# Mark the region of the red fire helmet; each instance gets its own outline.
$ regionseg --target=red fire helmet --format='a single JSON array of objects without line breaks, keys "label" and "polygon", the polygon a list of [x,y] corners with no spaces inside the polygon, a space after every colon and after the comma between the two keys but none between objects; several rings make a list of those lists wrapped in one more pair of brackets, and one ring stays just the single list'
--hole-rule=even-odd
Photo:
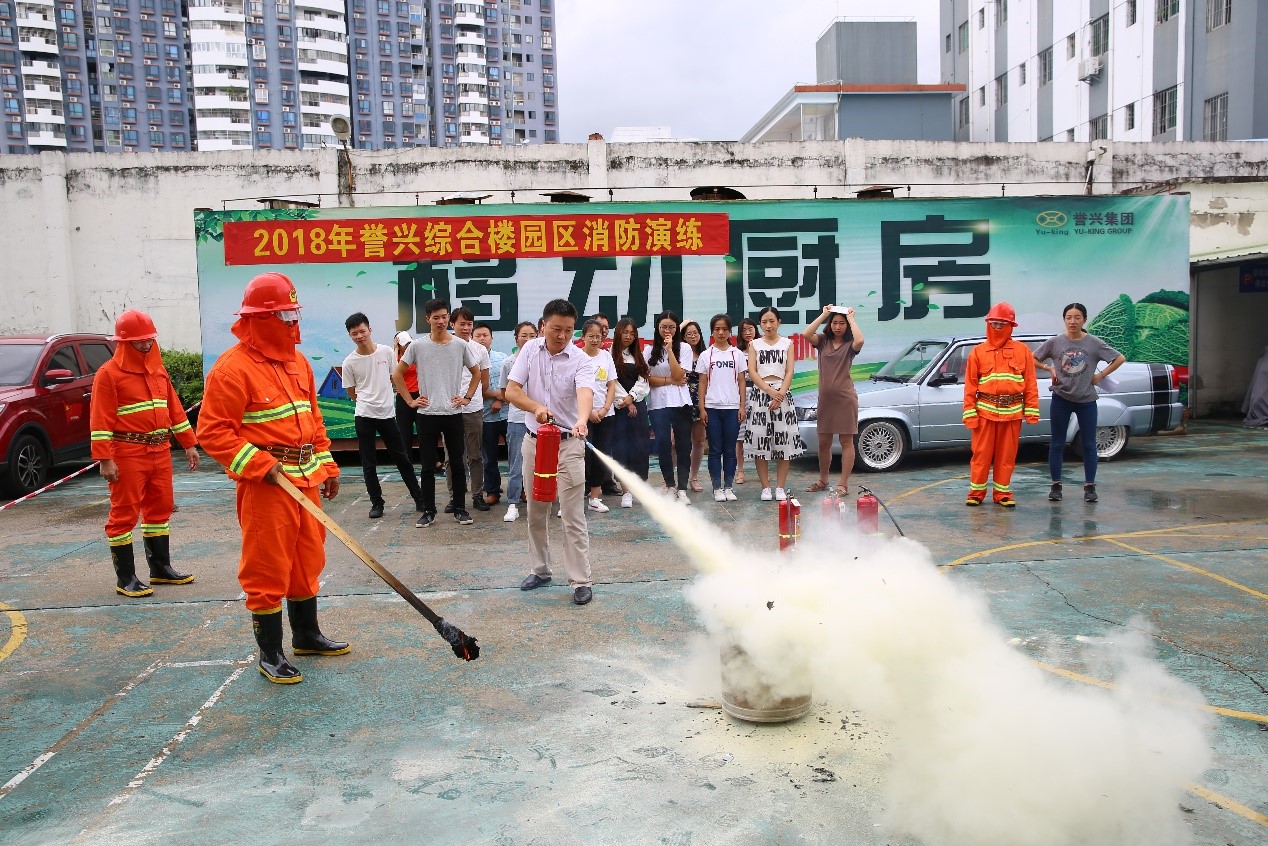
[{"label": "red fire helmet", "polygon": [[1012,306],[1005,302],[1001,301],[993,305],[989,311],[985,319],[987,321],[1002,321],[1007,322],[1013,326],[1017,326],[1015,311]]},{"label": "red fire helmet", "polygon": [[146,313],[138,310],[126,310],[117,317],[115,327],[115,333],[110,340],[132,342],[130,341],[152,340],[157,338],[157,332],[154,322]]},{"label": "red fire helmet", "polygon": [[242,304],[237,314],[241,315],[257,313],[296,310],[300,309],[297,292],[291,280],[283,274],[270,271],[254,277],[248,284],[244,292]]}]

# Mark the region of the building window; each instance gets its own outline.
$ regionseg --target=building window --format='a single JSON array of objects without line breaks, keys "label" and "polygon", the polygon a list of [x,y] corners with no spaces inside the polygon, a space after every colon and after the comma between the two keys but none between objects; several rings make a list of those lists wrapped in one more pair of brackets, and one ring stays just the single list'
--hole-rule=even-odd
[{"label": "building window", "polygon": [[1177,122],[1177,110],[1178,88],[1174,86],[1158,92],[1153,96],[1153,136],[1164,134],[1176,128]]},{"label": "building window", "polygon": [[262,125],[269,125],[271,116],[269,110],[255,110],[255,119],[257,124]]},{"label": "building window", "polygon": [[1090,123],[1090,141],[1100,140],[1108,139],[1108,115],[1102,115],[1093,119]]},{"label": "building window", "polygon": [[1091,23],[1091,55],[1100,56],[1108,52],[1110,35],[1109,16],[1106,14],[1098,18]]},{"label": "building window", "polygon": [[1231,18],[1232,4],[1232,0],[1207,0],[1207,30],[1210,31],[1229,23]]},{"label": "building window", "polygon": [[1159,24],[1165,22],[1179,15],[1180,0],[1156,0],[1156,20]]},{"label": "building window", "polygon": [[969,99],[967,96],[962,98],[958,102],[958,125],[966,128],[969,124]]},{"label": "building window", "polygon": [[1053,49],[1050,47],[1041,51],[1038,55],[1038,84],[1041,86],[1051,83],[1053,78]]},{"label": "building window", "polygon": [[122,134],[123,136],[123,143],[126,145],[135,145],[139,143],[139,135],[137,130],[133,129],[125,129]]},{"label": "building window", "polygon": [[174,38],[178,35],[175,22],[163,22],[163,33],[165,37]]},{"label": "building window", "polygon": [[1065,134],[1065,140],[1068,142],[1073,142],[1075,139],[1075,131],[1072,127],[1071,129],[1067,130]]},{"label": "building window", "polygon": [[995,98],[995,102],[996,108],[1001,108],[1006,106],[1008,102],[1008,95],[1007,74],[1003,74],[994,80]]},{"label": "building window", "polygon": [[1137,0],[1129,0],[1125,3],[1126,25],[1129,27],[1133,25],[1137,22]]},{"label": "building window", "polygon": [[1136,123],[1136,103],[1130,103],[1125,107],[1124,120],[1124,130],[1134,130]]},{"label": "building window", "polygon": [[968,23],[964,22],[958,26],[958,53],[963,53],[967,51],[969,46],[969,36]]},{"label": "building window", "polygon": [[986,104],[986,90],[984,85],[978,89],[978,102],[980,107],[984,107]]},{"label": "building window", "polygon": [[1067,60],[1075,59],[1077,46],[1076,35],[1072,33],[1073,34],[1068,35],[1066,41],[1066,48]]},{"label": "building window", "polygon": [[978,9],[978,29],[984,29],[986,17],[985,12],[985,7]]},{"label": "building window", "polygon": [[1026,65],[1024,62],[1018,66],[1018,85],[1022,86],[1026,85],[1027,79]]},{"label": "building window", "polygon": [[952,37],[949,32],[945,37],[945,52],[949,54],[951,51],[952,41]]},{"label": "building window", "polygon": [[162,131],[150,131],[149,136],[150,146],[163,146],[165,143],[165,133]]},{"label": "building window", "polygon": [[1228,95],[1225,93],[1204,101],[1203,136],[1203,141],[1227,141],[1227,107]]},{"label": "building window", "polygon": [[186,144],[185,133],[172,132],[171,137],[171,142],[174,147],[184,148]]},{"label": "building window", "polygon": [[998,28],[1004,25],[1008,19],[1008,15],[1007,0],[997,0],[996,23],[996,27]]}]

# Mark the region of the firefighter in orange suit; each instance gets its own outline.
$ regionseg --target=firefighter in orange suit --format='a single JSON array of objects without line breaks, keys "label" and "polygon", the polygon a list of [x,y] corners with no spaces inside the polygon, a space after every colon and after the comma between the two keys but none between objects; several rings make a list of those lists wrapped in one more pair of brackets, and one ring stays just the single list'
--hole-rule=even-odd
[{"label": "firefighter in orange suit", "polygon": [[161,360],[155,325],[146,313],[130,309],[117,317],[113,339],[117,342],[112,359],[96,371],[90,406],[91,456],[100,462],[99,473],[109,483],[111,504],[105,530],[117,579],[116,593],[129,597],[151,596],[153,589],[136,576],[132,534],[139,517],[151,583],[188,585],[196,577],[175,571],[170,563],[169,520],[173,510],[173,470],[169,438],[174,434],[185,451],[190,471],[199,465],[195,436]]},{"label": "firefighter in orange suit", "polygon": [[1040,413],[1033,355],[1025,344],[1012,340],[1012,331],[1016,324],[1014,309],[1004,301],[992,306],[986,318],[987,340],[973,348],[967,360],[963,409],[963,421],[971,431],[972,457],[967,506],[980,506],[987,495],[988,476],[993,476],[993,499],[1000,506],[1011,508],[1017,506],[1011,490],[1011,477],[1014,469],[1022,422],[1030,424],[1038,423]]},{"label": "firefighter in orange suit", "polygon": [[288,684],[303,681],[300,672],[290,663],[283,649],[281,605],[286,598],[295,654],[338,655],[349,652],[349,644],[326,639],[318,627],[316,595],[325,561],[325,528],[282,489],[277,481],[282,474],[315,503],[319,503],[318,489],[327,500],[338,495],[339,475],[318,405],[312,367],[296,347],[300,341],[298,296],[292,281],[280,273],[266,272],[249,281],[232,331],[239,342],[219,357],[208,374],[198,428],[199,439],[205,451],[222,464],[237,483],[236,506],[243,539],[238,574],[260,652],[259,670],[269,682]]}]

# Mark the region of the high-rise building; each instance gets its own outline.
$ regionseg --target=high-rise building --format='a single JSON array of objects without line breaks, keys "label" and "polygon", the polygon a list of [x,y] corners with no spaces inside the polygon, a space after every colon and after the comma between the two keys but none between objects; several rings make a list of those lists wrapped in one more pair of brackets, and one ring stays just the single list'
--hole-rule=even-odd
[{"label": "high-rise building", "polygon": [[1258,62],[1268,55],[1268,6],[1258,0],[949,0],[941,4],[941,80],[966,84],[967,90],[955,103],[956,140],[981,141],[1203,141],[1268,138],[1268,77],[1257,72]]},{"label": "high-rise building", "polygon": [[0,0],[0,93],[4,123],[0,152],[272,149],[297,149],[338,143],[330,122],[338,115],[350,121],[353,147],[376,149],[473,144],[555,143],[559,140],[552,0],[489,0],[454,4],[419,0],[125,0]]}]

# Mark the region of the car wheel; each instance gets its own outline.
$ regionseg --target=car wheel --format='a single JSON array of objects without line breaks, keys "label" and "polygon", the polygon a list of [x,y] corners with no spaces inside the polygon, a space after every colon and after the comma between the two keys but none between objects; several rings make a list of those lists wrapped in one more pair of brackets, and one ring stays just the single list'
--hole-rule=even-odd
[{"label": "car wheel", "polygon": [[896,468],[904,461],[910,448],[905,428],[899,424],[888,420],[876,420],[867,422],[861,425],[856,442],[856,463],[859,469],[869,472],[878,472]]},{"label": "car wheel", "polygon": [[28,433],[15,439],[11,446],[8,465],[3,480],[3,485],[7,492],[15,497],[23,496],[43,486],[47,478],[49,467],[48,453],[40,440]]}]

